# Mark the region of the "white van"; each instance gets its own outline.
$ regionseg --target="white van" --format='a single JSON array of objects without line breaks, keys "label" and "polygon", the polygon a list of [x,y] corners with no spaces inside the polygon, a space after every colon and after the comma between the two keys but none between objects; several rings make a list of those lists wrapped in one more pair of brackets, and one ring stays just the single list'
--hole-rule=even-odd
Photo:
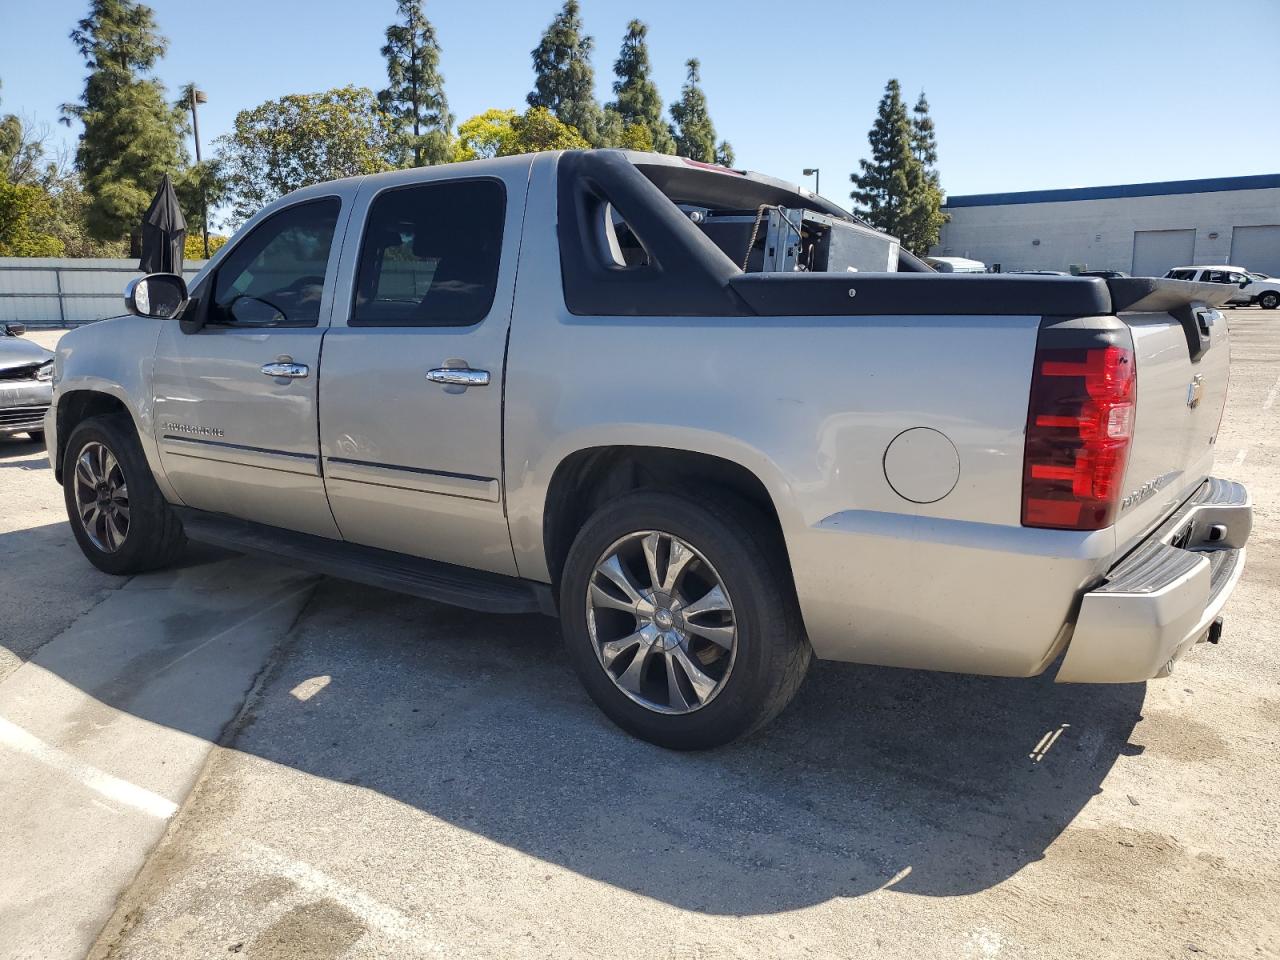
[{"label": "white van", "polygon": [[925,257],[926,262],[936,270],[943,273],[987,273],[987,267],[984,262],[960,257]]}]

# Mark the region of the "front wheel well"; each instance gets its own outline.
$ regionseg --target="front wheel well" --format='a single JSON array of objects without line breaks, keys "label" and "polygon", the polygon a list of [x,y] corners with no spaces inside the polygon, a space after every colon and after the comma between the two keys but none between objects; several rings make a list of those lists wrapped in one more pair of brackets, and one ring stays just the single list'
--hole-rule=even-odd
[{"label": "front wheel well", "polygon": [[82,390],[67,393],[59,398],[57,410],[57,447],[54,460],[55,479],[61,484],[63,477],[63,468],[65,451],[70,435],[79,424],[90,417],[119,413],[129,415],[126,405],[116,397],[96,391]]},{"label": "front wheel well", "polygon": [[631,446],[595,447],[573,453],[558,465],[549,484],[543,515],[543,540],[548,569],[553,583],[557,585],[572,543],[587,519],[602,505],[618,497],[641,490],[658,490],[694,498],[711,495],[728,496],[757,510],[766,522],[786,569],[790,570],[781,524],[773,501],[761,479],[741,464],[704,453],[670,448]]}]

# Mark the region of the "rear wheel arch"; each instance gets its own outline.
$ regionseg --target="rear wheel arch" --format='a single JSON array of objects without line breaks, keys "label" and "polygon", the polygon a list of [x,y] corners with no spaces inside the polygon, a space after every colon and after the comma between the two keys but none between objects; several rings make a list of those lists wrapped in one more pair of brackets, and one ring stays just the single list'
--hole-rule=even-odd
[{"label": "rear wheel arch", "polygon": [[92,417],[116,414],[123,414],[128,417],[137,433],[137,426],[126,404],[117,397],[104,392],[93,390],[74,390],[60,396],[57,408],[57,448],[54,452],[54,463],[55,477],[59,483],[63,482],[65,452],[70,436],[81,422]]},{"label": "rear wheel arch", "polygon": [[[629,493],[644,490],[664,491],[691,499],[717,492],[759,513],[775,541],[782,567],[790,574],[790,563],[777,507],[766,485],[755,472],[737,462],[709,454],[677,448],[621,445],[581,449],[569,455],[558,464],[549,483],[543,511],[543,546],[552,583],[558,585],[568,552],[579,530],[602,505]],[[792,591],[795,584],[788,582],[787,588]]]}]

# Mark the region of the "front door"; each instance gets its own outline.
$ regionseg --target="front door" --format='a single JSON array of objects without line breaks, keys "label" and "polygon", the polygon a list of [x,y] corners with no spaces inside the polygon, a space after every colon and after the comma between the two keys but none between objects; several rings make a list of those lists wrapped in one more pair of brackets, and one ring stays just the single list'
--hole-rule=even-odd
[{"label": "front door", "polygon": [[366,184],[353,212],[352,224],[367,221],[357,258],[343,267],[349,314],[339,309],[325,342],[319,436],[329,503],[344,540],[505,574],[516,574],[502,495],[503,369],[529,163],[513,159],[497,176],[478,177],[452,174],[445,167],[408,173],[397,180]]},{"label": "front door", "polygon": [[166,324],[154,362],[155,432],[166,477],[185,505],[334,539],[339,536],[328,508],[319,467],[317,392],[322,337],[327,327],[340,244],[334,243],[344,204],[340,196],[322,196],[285,207],[262,218],[223,258],[215,273],[202,280],[195,296],[210,297],[206,324],[195,333],[184,333],[176,322]]}]

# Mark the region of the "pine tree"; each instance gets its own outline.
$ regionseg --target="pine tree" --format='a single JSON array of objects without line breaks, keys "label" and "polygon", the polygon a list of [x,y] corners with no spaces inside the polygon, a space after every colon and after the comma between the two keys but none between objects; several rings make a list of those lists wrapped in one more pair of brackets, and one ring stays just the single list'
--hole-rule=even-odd
[{"label": "pine tree", "polygon": [[388,116],[393,134],[392,163],[397,167],[420,166],[448,162],[452,157],[451,131],[453,123],[444,89],[444,79],[439,71],[440,49],[433,26],[425,16],[422,0],[397,0],[398,21],[385,30],[386,43],[380,50],[387,63],[388,87],[378,92],[378,103]]},{"label": "pine tree", "polygon": [[721,166],[730,167],[734,167],[736,160],[735,153],[731,144],[727,140],[722,140],[716,149],[716,155],[715,162]]},{"label": "pine tree", "polygon": [[925,93],[922,91],[912,111],[913,115],[911,122],[913,152],[917,160],[925,167],[926,171],[936,176],[936,166],[938,159],[935,127],[929,112],[929,106]]},{"label": "pine tree", "polygon": [[78,118],[83,124],[76,159],[89,199],[85,212],[87,229],[94,238],[107,242],[129,234],[133,253],[139,249],[141,220],[164,174],[177,176],[188,160],[182,138],[186,128],[183,111],[168,102],[162,82],[149,75],[165,51],[168,42],[158,32],[152,9],[133,0],[91,0],[89,15],[69,34],[89,70],[79,103],[63,105],[64,123]]},{"label": "pine tree", "polygon": [[676,144],[676,153],[700,162],[715,163],[724,158],[733,163],[733,153],[731,145],[722,140],[718,151],[716,141],[716,133],[708,112],[706,96],[700,86],[700,62],[695,58],[686,61],[687,77],[679,100],[671,106],[670,112],[674,122],[672,131]]},{"label": "pine tree", "polygon": [[616,100],[606,109],[618,112],[623,125],[622,140],[630,145],[646,140],[638,131],[627,128],[640,127],[646,128],[650,151],[668,154],[675,153],[675,142],[663,117],[663,106],[661,96],[651,77],[651,68],[646,40],[648,27],[640,20],[631,20],[613,71],[618,79],[612,84]]},{"label": "pine tree", "polygon": [[913,115],[911,120],[912,152],[923,168],[924,181],[918,201],[914,206],[907,235],[912,240],[908,248],[923,255],[938,241],[942,225],[949,221],[949,216],[941,211],[941,205],[944,197],[937,168],[938,156],[935,125],[929,113],[929,105],[923,90],[912,110]]},{"label": "pine tree", "polygon": [[528,106],[546,108],[558,119],[577,130],[592,146],[601,143],[600,125],[603,119],[601,109],[594,96],[594,73],[590,60],[594,40],[584,35],[578,0],[565,0],[563,7],[546,30],[538,46],[531,52],[535,73],[535,88],[527,97]]},{"label": "pine tree", "polygon": [[923,255],[937,239],[941,224],[940,213],[941,193],[916,152],[916,148],[937,150],[918,138],[902,97],[899,82],[891,78],[880,102],[877,117],[869,134],[871,160],[860,160],[860,172],[850,175],[856,188],[851,195],[858,213],[875,227],[899,238],[907,249]]}]

